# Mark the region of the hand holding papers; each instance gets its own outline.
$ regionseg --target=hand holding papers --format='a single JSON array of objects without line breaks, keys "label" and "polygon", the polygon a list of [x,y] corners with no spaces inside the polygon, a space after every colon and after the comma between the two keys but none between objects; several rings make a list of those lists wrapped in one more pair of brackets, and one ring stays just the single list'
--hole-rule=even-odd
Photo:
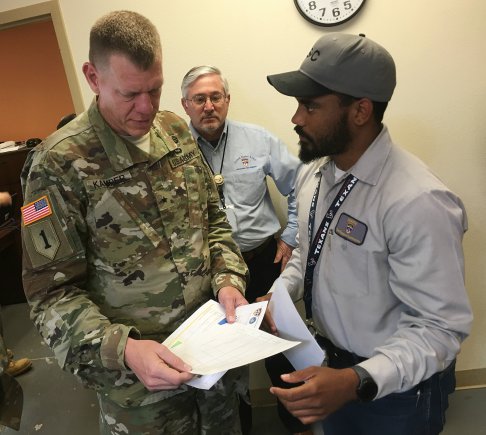
[{"label": "hand holding papers", "polygon": [[[200,308],[163,342],[166,347],[192,367],[191,373],[202,375],[209,375],[218,374],[217,381],[226,370],[248,364],[281,352],[297,345],[298,341],[288,341],[256,329],[262,321],[267,302],[263,302],[241,306],[236,309],[237,321],[232,324],[228,324],[225,319],[225,313],[220,304],[214,301],[209,301]],[[197,386],[198,379],[194,379],[187,384],[206,389],[207,385]]]},{"label": "hand holding papers", "polygon": [[299,346],[291,348],[283,352],[286,357],[292,364],[296,370],[300,370],[310,366],[320,366],[324,360],[325,354],[307,328],[282,282],[279,277],[276,282],[269,305],[279,336],[287,340],[297,340],[301,342]]}]

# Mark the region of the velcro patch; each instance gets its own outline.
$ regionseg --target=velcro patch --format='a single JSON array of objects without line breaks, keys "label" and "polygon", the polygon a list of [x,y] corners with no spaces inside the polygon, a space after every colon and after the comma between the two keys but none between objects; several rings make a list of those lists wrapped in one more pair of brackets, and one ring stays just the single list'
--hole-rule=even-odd
[{"label": "velcro patch", "polygon": [[22,207],[21,206],[21,210],[23,225],[25,226],[29,225],[52,214],[52,209],[47,196],[42,196],[42,197]]},{"label": "velcro patch", "polygon": [[[184,154],[180,153],[180,147],[176,149],[176,154],[179,154],[178,155],[169,159],[170,164],[172,168],[173,169],[186,163],[194,159],[198,156],[197,150],[193,150],[189,152]],[[178,149],[179,151],[178,153],[177,151]]]},{"label": "velcro patch", "polygon": [[120,184],[124,183],[132,178],[130,172],[126,172],[113,176],[107,179],[90,179],[85,182],[86,186],[88,190],[104,189],[114,187]]},{"label": "velcro patch", "polygon": [[345,213],[342,213],[339,218],[338,222],[336,226],[335,231],[338,235],[351,242],[357,245],[361,245],[364,241],[367,233],[367,225],[361,222]]},{"label": "velcro patch", "polygon": [[37,253],[51,260],[55,258],[60,246],[60,241],[52,224],[50,219],[37,223],[29,228],[29,232],[31,236],[34,247]]}]

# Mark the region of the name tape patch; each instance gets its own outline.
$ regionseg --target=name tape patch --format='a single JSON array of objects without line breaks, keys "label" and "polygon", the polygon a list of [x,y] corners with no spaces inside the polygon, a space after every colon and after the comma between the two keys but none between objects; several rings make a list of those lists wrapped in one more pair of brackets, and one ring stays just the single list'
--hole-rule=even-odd
[{"label": "name tape patch", "polygon": [[[179,155],[175,157],[170,158],[169,161],[172,168],[174,169],[177,167],[189,162],[197,157],[197,152],[193,150],[185,154]],[[177,154],[177,149],[176,152]]]}]

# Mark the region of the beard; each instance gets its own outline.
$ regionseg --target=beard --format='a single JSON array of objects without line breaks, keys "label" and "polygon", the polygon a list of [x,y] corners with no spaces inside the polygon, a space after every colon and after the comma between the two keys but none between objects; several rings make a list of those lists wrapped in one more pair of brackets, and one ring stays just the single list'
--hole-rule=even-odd
[{"label": "beard", "polygon": [[298,157],[304,163],[308,163],[322,157],[336,155],[345,152],[351,139],[351,134],[347,124],[347,114],[343,113],[331,132],[324,136],[317,137],[314,139],[307,135],[300,126],[296,126],[294,129],[302,139],[298,142],[300,147]]}]

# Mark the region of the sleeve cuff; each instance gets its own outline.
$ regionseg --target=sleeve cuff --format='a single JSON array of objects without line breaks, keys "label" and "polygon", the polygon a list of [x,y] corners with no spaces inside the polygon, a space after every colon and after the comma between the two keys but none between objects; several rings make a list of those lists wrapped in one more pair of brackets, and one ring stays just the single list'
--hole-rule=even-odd
[{"label": "sleeve cuff", "polygon": [[359,365],[368,371],[378,387],[378,392],[375,399],[378,399],[387,395],[399,391],[399,378],[395,364],[387,357],[382,354],[378,355],[374,356],[367,360],[360,363]]},{"label": "sleeve cuff", "polygon": [[292,228],[289,229],[288,226],[282,233],[280,237],[286,244],[294,248],[296,247],[296,235],[297,231]]},{"label": "sleeve cuff", "polygon": [[104,367],[113,370],[128,370],[125,364],[124,355],[126,343],[129,336],[133,337],[140,338],[140,333],[135,328],[119,324],[113,324],[107,328],[102,341],[100,353],[101,353],[101,360]]},{"label": "sleeve cuff", "polygon": [[216,298],[218,292],[221,288],[229,286],[237,289],[243,296],[245,295],[246,281],[244,278],[235,274],[219,274],[213,277],[212,284],[214,295]]}]

